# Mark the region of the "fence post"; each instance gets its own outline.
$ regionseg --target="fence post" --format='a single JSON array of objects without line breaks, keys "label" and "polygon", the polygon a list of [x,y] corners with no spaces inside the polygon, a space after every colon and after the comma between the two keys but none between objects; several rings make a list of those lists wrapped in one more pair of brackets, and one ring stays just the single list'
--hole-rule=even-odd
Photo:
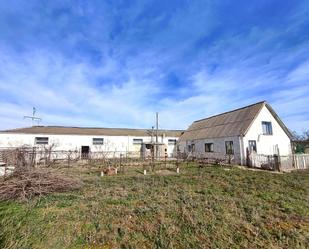
[{"label": "fence post", "polygon": [[298,158],[300,158],[296,155],[294,155],[295,157],[296,164],[296,168],[299,169],[299,162]]},{"label": "fence post", "polygon": [[276,155],[274,155],[274,161],[275,167],[274,168],[280,172],[281,170],[280,156]]},{"label": "fence post", "polygon": [[251,167],[254,165],[250,165],[249,151],[248,146],[246,149],[246,163],[248,167],[252,166]]}]

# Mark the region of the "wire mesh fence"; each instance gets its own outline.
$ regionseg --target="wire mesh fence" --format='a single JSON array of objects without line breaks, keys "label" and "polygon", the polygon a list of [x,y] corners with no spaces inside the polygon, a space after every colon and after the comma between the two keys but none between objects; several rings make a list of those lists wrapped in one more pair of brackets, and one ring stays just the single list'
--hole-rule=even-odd
[{"label": "wire mesh fence", "polygon": [[[178,152],[174,158],[168,158],[167,155],[156,157],[153,152],[143,157],[139,151],[99,151],[84,153],[77,150],[56,150],[52,148],[22,147],[17,148],[0,148],[0,175],[6,174],[16,168],[23,167],[46,167],[61,166],[88,165],[97,166],[103,170],[113,170],[117,173],[124,172],[130,167],[139,167],[142,172],[161,170],[166,169],[175,171],[179,170],[181,164],[194,162],[196,166],[203,167],[209,165],[235,165],[239,164],[238,159],[235,159],[234,155],[217,155],[210,157],[199,155],[197,156]],[[252,154],[247,157],[247,166],[270,170],[283,171],[288,171],[298,169],[309,169],[309,154],[296,154],[285,156]]]},{"label": "wire mesh fence", "polygon": [[129,166],[134,166],[139,167],[144,170],[170,169],[175,170],[179,167],[179,162],[184,160],[180,156],[180,155],[174,158],[168,158],[167,155],[155,157],[154,153],[144,156],[143,157],[139,151],[99,151],[84,153],[77,150],[54,150],[50,148],[24,147],[20,147],[16,148],[0,148],[0,170],[5,171],[0,174],[1,175],[5,174],[7,170],[11,171],[12,168],[16,168],[21,164],[30,167],[43,167],[66,166],[68,167],[78,165],[88,165],[97,166],[103,170],[106,169],[113,170],[117,169],[118,172],[125,172]]}]

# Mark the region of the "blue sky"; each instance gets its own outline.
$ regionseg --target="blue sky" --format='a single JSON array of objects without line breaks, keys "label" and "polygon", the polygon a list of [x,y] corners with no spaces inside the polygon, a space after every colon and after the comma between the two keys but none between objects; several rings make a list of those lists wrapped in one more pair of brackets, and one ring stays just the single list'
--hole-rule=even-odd
[{"label": "blue sky", "polygon": [[0,1],[0,129],[29,126],[31,122],[22,117],[31,114],[33,105],[37,108],[39,116],[43,118],[42,125],[53,125],[150,128],[154,124],[155,112],[160,112],[160,128],[182,129],[187,127],[192,121],[266,99],[270,103],[290,129],[300,132],[309,128],[309,2],[293,0],[281,1],[264,0],[248,1],[206,1],[183,0],[171,1],[131,1],[127,0],[73,1],[11,1]]}]

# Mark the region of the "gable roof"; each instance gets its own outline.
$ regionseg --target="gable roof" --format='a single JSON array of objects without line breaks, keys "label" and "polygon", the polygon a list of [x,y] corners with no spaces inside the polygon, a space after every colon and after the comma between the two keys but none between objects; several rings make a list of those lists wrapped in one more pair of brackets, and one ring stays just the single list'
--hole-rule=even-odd
[{"label": "gable roof", "polygon": [[231,137],[236,136],[244,136],[247,132],[253,122],[263,107],[266,106],[282,128],[291,139],[291,135],[292,136],[290,132],[272,108],[265,101],[257,103],[234,110],[199,120],[193,122],[180,138],[179,141],[192,140],[211,138]]},{"label": "gable roof", "polygon": [[[38,134],[61,135],[76,135],[105,136],[103,135],[110,136],[150,136],[150,130],[144,129],[139,129],[117,128],[102,128],[80,127],[76,127],[54,126],[34,126],[32,127],[20,128],[2,131],[0,133],[31,134]],[[183,131],[181,130],[159,130],[158,133],[160,136],[164,134],[168,137],[179,137]]]}]

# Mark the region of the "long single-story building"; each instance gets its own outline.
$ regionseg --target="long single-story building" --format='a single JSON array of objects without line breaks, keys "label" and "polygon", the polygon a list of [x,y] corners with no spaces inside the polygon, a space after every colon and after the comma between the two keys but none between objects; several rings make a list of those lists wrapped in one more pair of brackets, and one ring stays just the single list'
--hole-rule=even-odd
[{"label": "long single-story building", "polygon": [[211,158],[218,158],[226,156],[232,156],[235,163],[243,165],[247,164],[248,155],[251,153],[266,155],[288,155],[292,153],[291,141],[292,135],[291,133],[270,105],[264,101],[251,105],[210,117],[193,122],[189,128],[180,136],[178,143],[178,150],[196,157]]},{"label": "long single-story building", "polygon": [[[90,128],[74,127],[52,126],[34,126],[31,127],[0,131],[0,148],[32,147],[43,148],[52,148],[52,150],[63,151],[77,151],[82,154],[85,155],[95,152],[105,151],[117,156],[121,155],[141,155],[149,150],[150,147],[156,144],[161,148],[159,157],[160,156],[176,157],[176,142],[183,131],[179,130],[158,130],[158,140],[156,143],[156,131],[152,130],[140,129],[114,128]],[[161,154],[163,150],[164,155]]]},{"label": "long single-story building", "polygon": [[145,157],[154,152],[154,147],[159,157],[176,157],[178,153],[199,158],[232,158],[234,164],[248,165],[248,159],[253,155],[279,155],[281,156],[293,154],[291,143],[292,134],[269,104],[264,101],[247,106],[200,120],[194,121],[186,131],[178,130],[158,130],[158,139],[156,142],[156,132],[153,130],[141,129],[107,128],[66,127],[60,126],[37,126],[0,131],[0,150],[19,147],[35,147],[42,151],[49,148],[58,151],[74,151],[82,155],[93,155],[97,152],[109,152],[111,156]]}]

